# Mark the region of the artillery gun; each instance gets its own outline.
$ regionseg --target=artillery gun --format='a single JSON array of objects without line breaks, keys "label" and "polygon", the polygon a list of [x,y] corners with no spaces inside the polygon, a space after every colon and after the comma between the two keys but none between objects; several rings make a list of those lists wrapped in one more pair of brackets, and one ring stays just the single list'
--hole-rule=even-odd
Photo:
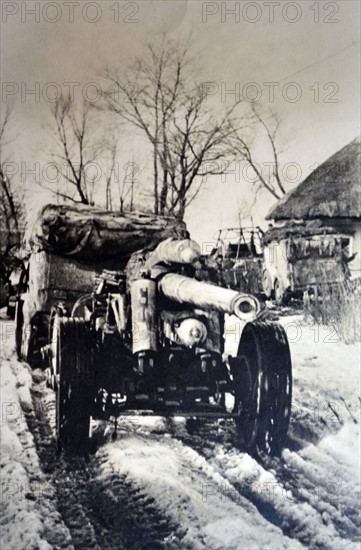
[{"label": "artillery gun", "polygon": [[[291,359],[286,333],[279,324],[260,320],[260,304],[254,296],[195,279],[200,257],[200,247],[190,239],[169,237],[155,247],[132,254],[124,269],[103,271],[96,279],[93,292],[81,296],[69,311],[60,303],[53,307],[49,319],[49,338],[42,350],[49,360],[48,383],[56,393],[57,407],[57,435],[60,445],[65,448],[84,448],[88,443],[91,419],[107,419],[121,415],[140,414],[198,417],[233,417],[242,446],[248,450],[276,454],[283,446],[287,432],[291,409]],[[236,357],[225,356],[225,318],[227,314],[236,316],[244,326]]]}]

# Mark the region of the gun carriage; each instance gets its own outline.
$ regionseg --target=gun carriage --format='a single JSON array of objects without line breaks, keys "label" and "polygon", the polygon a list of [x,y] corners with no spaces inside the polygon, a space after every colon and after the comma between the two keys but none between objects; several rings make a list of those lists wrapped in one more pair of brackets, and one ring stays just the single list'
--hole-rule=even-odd
[{"label": "gun carriage", "polygon": [[[67,448],[83,448],[88,443],[91,419],[107,419],[124,414],[150,414],[154,415],[230,417],[234,419],[240,441],[246,449],[271,454],[279,452],[286,438],[291,408],[291,360],[286,334],[279,324],[260,320],[261,307],[254,296],[196,279],[201,248],[183,231],[173,227],[165,238],[155,241],[130,255],[125,263],[119,261],[120,269],[108,269],[96,274],[94,288],[73,301],[71,308],[63,302],[53,303],[47,315],[47,341],[41,344],[42,355],[47,362],[48,383],[56,393],[57,407],[57,435],[60,445]],[[225,315],[235,315],[244,326],[236,357],[225,356]]]}]

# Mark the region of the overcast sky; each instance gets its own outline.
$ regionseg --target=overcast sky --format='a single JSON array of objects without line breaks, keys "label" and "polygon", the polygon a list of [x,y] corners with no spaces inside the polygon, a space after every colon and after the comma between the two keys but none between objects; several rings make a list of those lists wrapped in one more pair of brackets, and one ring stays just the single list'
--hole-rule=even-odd
[{"label": "overcast sky", "polygon": [[[45,126],[49,115],[49,102],[42,96],[55,90],[48,86],[52,81],[63,87],[66,82],[80,83],[78,90],[91,81],[99,82],[99,72],[106,67],[120,66],[135,53],[141,54],[143,42],[164,31],[171,38],[192,32],[195,39],[196,62],[205,80],[214,82],[219,91],[212,96],[213,101],[223,101],[222,90],[240,89],[252,91],[248,83],[255,82],[261,94],[260,102],[264,108],[271,108],[282,120],[279,132],[282,165],[296,161],[302,171],[301,180],[317,165],[360,133],[360,4],[357,0],[333,2],[265,2],[144,1],[128,2],[79,0],[72,2],[3,1],[1,51],[2,107],[13,98],[15,102],[16,139],[13,143],[16,159],[26,158],[27,162],[44,157],[48,142]],[[238,206],[243,199],[249,200],[250,184],[246,182],[237,183],[229,175],[223,183],[219,178],[209,179],[205,188],[189,210],[187,220],[193,236],[202,241],[210,240],[217,228],[237,224]],[[263,194],[253,215],[258,223],[272,204],[271,198]],[[143,166],[147,164],[143,154],[131,141],[134,158]],[[131,152],[129,148],[121,152],[126,163]],[[24,94],[38,85],[36,95]],[[271,96],[271,86],[267,82],[275,83],[273,102]],[[285,182],[289,190],[294,184]]]}]

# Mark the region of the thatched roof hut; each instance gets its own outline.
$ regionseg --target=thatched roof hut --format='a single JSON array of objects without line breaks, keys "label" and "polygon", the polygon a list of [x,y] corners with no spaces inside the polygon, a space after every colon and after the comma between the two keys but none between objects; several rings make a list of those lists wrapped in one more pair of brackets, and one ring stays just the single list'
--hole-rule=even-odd
[{"label": "thatched roof hut", "polygon": [[332,218],[351,219],[361,219],[361,158],[360,137],[358,137],[329,158],[315,170],[293,190],[280,200],[267,215],[267,219],[272,219],[276,221],[289,220],[304,220]]}]

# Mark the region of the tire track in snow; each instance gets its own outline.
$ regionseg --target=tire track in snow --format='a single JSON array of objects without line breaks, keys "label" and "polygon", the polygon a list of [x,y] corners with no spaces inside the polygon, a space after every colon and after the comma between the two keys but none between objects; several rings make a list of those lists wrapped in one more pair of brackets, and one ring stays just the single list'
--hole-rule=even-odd
[{"label": "tire track in snow", "polygon": [[[141,425],[136,433],[126,430],[116,443],[110,443],[101,448],[97,454],[104,457],[102,475],[108,476],[111,471],[124,475],[142,490],[154,498],[158,505],[179,521],[185,531],[181,541],[181,549],[208,550],[270,549],[275,550],[304,548],[298,542],[285,536],[280,529],[265,520],[250,501],[235,492],[231,483],[211,464],[192,448],[173,438],[167,432],[161,434],[158,426],[155,433],[149,433],[149,429],[142,430]],[[214,487],[222,487],[220,492],[213,492]]]},{"label": "tire track in snow", "polygon": [[43,469],[51,476],[56,489],[59,510],[71,534],[75,548],[85,548],[91,550],[135,549],[142,550],[177,548],[177,542],[174,534],[179,526],[170,523],[167,517],[157,510],[156,504],[145,494],[136,489],[122,476],[115,475],[99,478],[102,459],[94,456],[80,458],[57,455],[52,429],[44,414],[53,400],[52,392],[45,387],[45,375],[37,371],[33,377],[34,381],[32,393],[36,414],[28,416],[27,420],[34,438]]},{"label": "tire track in snow", "polygon": [[[226,518],[227,510],[242,517],[244,510],[248,511],[252,522],[261,515],[268,521],[270,532],[262,521],[258,528],[267,532],[270,541],[275,531],[271,524],[279,526],[285,534],[295,538],[290,541],[286,536],[281,544],[293,550],[299,541],[311,549],[348,549],[357,548],[357,522],[353,492],[348,501],[343,493],[341,503],[334,503],[331,495],[315,495],[315,487],[323,484],[331,477],[324,474],[329,471],[339,474],[342,468],[342,459],[337,467],[335,456],[327,465],[318,463],[330,449],[322,447],[322,439],[328,434],[337,436],[340,426],[327,426],[320,417],[316,422],[307,407],[307,403],[300,400],[301,411],[291,424],[289,443],[290,450],[284,453],[281,460],[257,461],[233,448],[233,432],[225,422],[223,427],[215,423],[193,434],[184,429],[184,424],[170,421],[163,421],[163,428],[155,430],[140,427],[136,431],[142,441],[137,454],[150,453],[150,458],[156,454],[156,442],[164,449],[175,449],[186,465],[181,471],[183,483],[196,484],[213,483],[215,487],[226,486],[225,498],[221,494],[209,495],[218,505],[218,516],[211,510],[219,531],[227,529]],[[112,522],[119,522],[119,517],[102,518],[97,526],[97,518],[103,509],[109,505],[107,498],[119,502],[117,483],[123,486],[129,479],[128,493],[133,490],[139,503],[148,496],[150,504],[153,497],[163,518],[169,512],[165,523],[169,527],[177,516],[177,512],[171,501],[163,500],[154,488],[147,485],[146,479],[124,469],[124,462],[120,467],[116,459],[111,472],[108,462],[109,453],[124,453],[123,440],[99,449],[96,457],[91,457],[92,472],[89,464],[72,466],[85,472],[81,483],[76,475],[75,481],[94,488],[89,503],[85,497],[80,509],[93,527],[95,540],[100,536],[111,549]],[[180,542],[182,549],[207,548],[227,549],[244,547],[244,538],[239,538],[237,544],[231,536],[222,544],[205,520],[199,527],[202,505],[190,515],[187,506],[195,497],[195,493],[187,500],[175,499],[176,503],[183,505],[181,524],[168,529],[169,539],[162,542],[169,544],[172,549]],[[134,433],[134,425],[128,427],[124,422],[125,439]],[[164,433],[169,432],[182,444],[178,447]],[[261,485],[275,488],[273,493],[259,491]],[[143,471],[144,476],[148,475],[151,482],[155,482],[154,473]],[[107,487],[107,494],[102,506],[100,497]],[[259,548],[259,541],[254,539],[250,547]],[[202,508],[204,513],[209,512],[212,502]],[[234,531],[240,526],[231,522]],[[65,468],[60,468],[59,473],[69,467],[68,462]],[[315,464],[316,468],[310,469],[310,464]],[[94,500],[99,504],[97,509]]]},{"label": "tire track in snow", "polygon": [[[226,445],[220,443],[219,426],[215,423],[200,423],[199,433],[189,434],[183,424],[173,423],[172,435],[206,458],[208,463],[215,467],[218,472],[233,485],[234,491],[254,504],[265,519],[282,529],[284,534],[295,539],[311,548],[322,550],[359,548],[358,499],[357,488],[353,492],[353,498],[347,498],[352,487],[347,487],[343,493],[335,494],[333,480],[340,475],[342,463],[336,462],[316,446],[311,444],[298,454],[286,449],[281,459],[269,458],[255,460],[246,453],[242,453],[230,444]],[[342,438],[346,442],[355,438],[355,434],[347,434]],[[228,427],[227,439],[232,442],[232,430]],[[349,472],[348,484],[355,480]],[[316,466],[311,461],[310,457],[317,457]],[[337,433],[328,437],[338,437]]]},{"label": "tire track in snow", "polygon": [[[125,420],[121,431],[125,432],[125,439],[135,432],[143,438],[140,453],[147,453],[147,443],[151,446],[158,442],[165,449],[173,444],[169,437],[169,433],[182,444],[177,450],[179,455],[184,455],[185,459],[198,464],[195,471],[190,467],[183,481],[192,485],[216,487],[216,493],[223,485],[223,494],[216,494],[213,498],[217,500],[217,507],[226,508],[225,502],[247,510],[247,503],[253,505],[268,522],[281,529],[285,537],[294,537],[294,542],[305,544],[310,548],[324,549],[335,548],[352,548],[349,543],[338,537],[335,531],[326,536],[315,532],[324,529],[330,530],[329,525],[325,525],[303,494],[297,494],[295,487],[299,486],[300,480],[297,469],[276,461],[260,464],[245,454],[235,450],[233,446],[233,433],[226,421],[221,427],[216,423],[201,423],[201,429],[190,434],[183,423],[171,420],[161,420],[162,428],[156,427],[152,434],[152,419],[143,427],[144,421],[134,430],[134,422]],[[114,527],[114,518],[102,519],[106,527],[96,525],[101,510],[112,509],[111,500],[119,501],[117,484],[124,486],[127,480],[132,480],[127,492],[134,491],[140,501],[144,500],[144,495],[148,495],[150,502],[154,499],[160,509],[166,510],[167,506],[158,502],[159,495],[152,493],[152,488],[143,483],[137,484],[138,480],[137,475],[124,468],[128,458],[123,457],[124,464],[108,470],[109,453],[114,453],[118,446],[126,454],[123,440],[100,448],[92,464],[93,471],[89,474],[89,463],[85,468],[86,475],[83,483],[92,486],[94,500],[99,506],[90,505],[84,500],[82,505],[87,511],[87,517],[105,544],[104,548],[112,548],[112,534]],[[172,540],[172,548],[176,548],[180,542],[182,548],[223,548],[214,539],[214,534],[204,533],[200,537],[192,529],[192,523],[198,524],[197,509],[191,515],[179,516],[186,532],[191,531],[191,536],[182,534],[182,528],[175,528],[168,534],[168,540]],[[271,469],[272,477],[262,482],[280,490],[283,495],[274,502],[270,502],[268,497],[251,487],[247,483],[239,484],[239,474],[244,469],[253,471],[253,485],[268,473],[266,469]],[[283,490],[296,494],[296,501],[292,505],[284,498]],[[214,519],[225,523],[219,509],[218,514]],[[106,498],[98,498],[108,486]],[[251,461],[246,468],[244,462],[245,456]],[[313,528],[305,528],[312,518]],[[147,468],[152,455],[152,449],[147,459]],[[178,517],[175,511],[169,515],[174,519]],[[130,450],[135,441],[129,441]],[[256,512],[248,510],[253,518]],[[334,514],[328,510],[328,515],[334,518]],[[228,549],[238,546],[222,546]],[[285,548],[292,548],[287,542]],[[233,538],[228,544],[234,544]],[[154,518],[156,523],[160,520]]]}]

